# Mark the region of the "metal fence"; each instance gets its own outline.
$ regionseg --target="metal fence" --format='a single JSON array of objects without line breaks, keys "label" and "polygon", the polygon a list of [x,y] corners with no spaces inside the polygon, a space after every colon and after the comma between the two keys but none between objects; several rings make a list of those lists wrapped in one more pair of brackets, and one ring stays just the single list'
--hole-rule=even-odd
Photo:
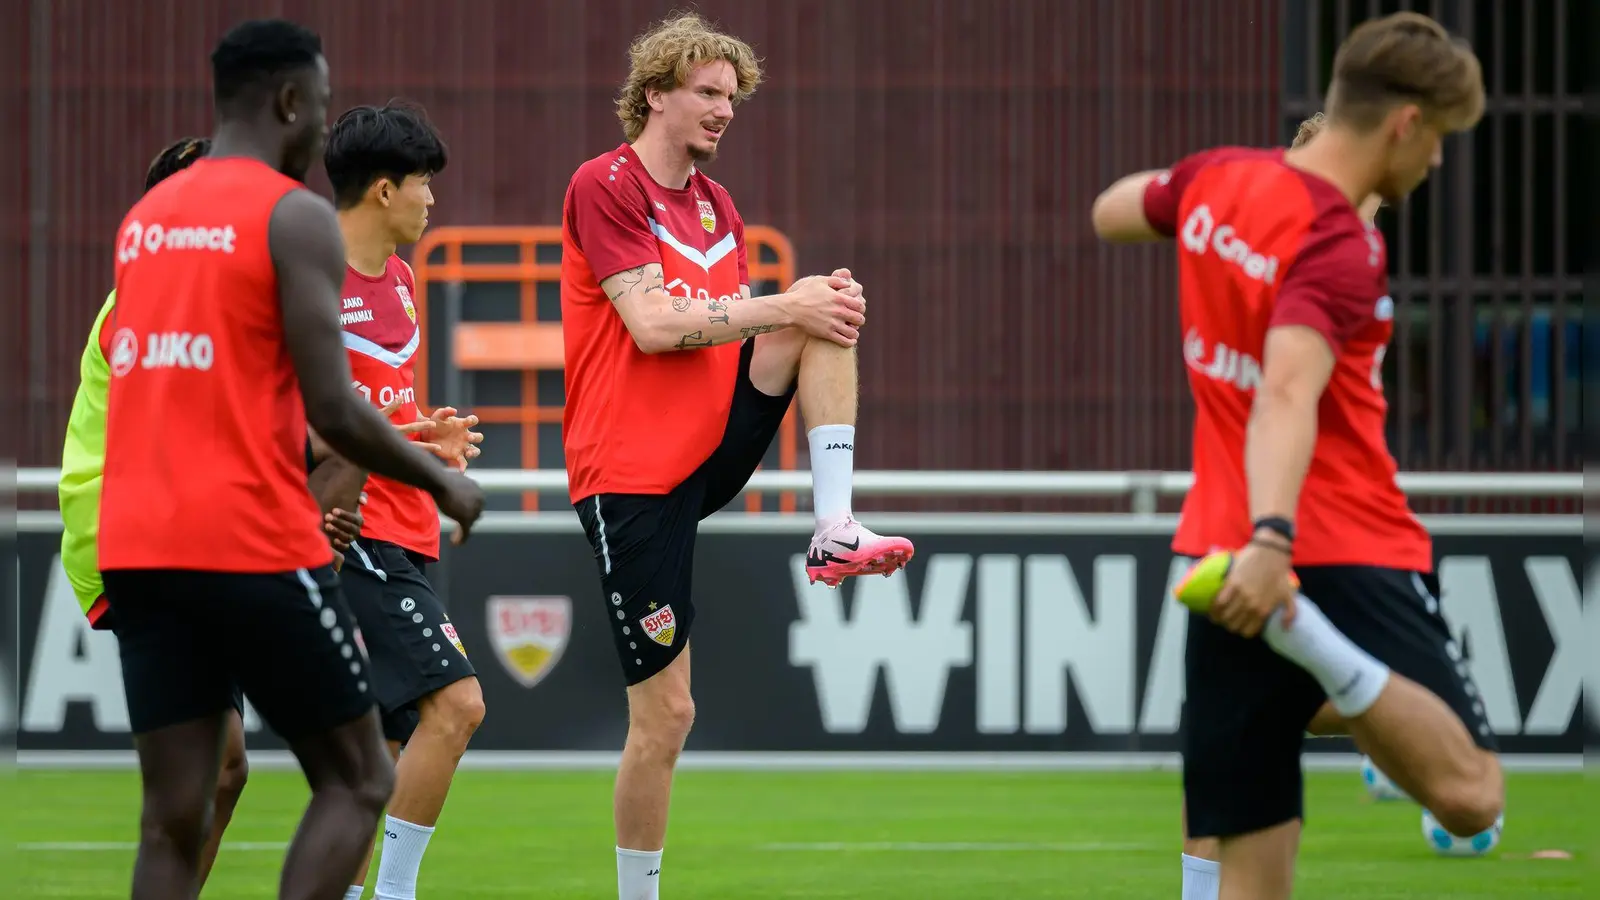
[{"label": "metal fence", "polygon": [[[1189,433],[1170,252],[1102,248],[1089,232],[1087,210],[1096,191],[1120,172],[1162,164],[1207,144],[1281,142],[1318,103],[1332,48],[1351,23],[1400,4],[1338,0],[1021,0],[1002,4],[949,0],[715,1],[698,8],[753,43],[766,61],[769,80],[741,111],[712,174],[732,190],[746,219],[787,235],[801,273],[848,264],[875,293],[874,322],[863,349],[861,466],[874,469],[1165,470],[1187,468]],[[425,104],[452,144],[453,164],[437,181],[436,224],[552,225],[571,170],[622,140],[609,105],[624,71],[627,38],[677,5],[666,0],[477,0],[472,13],[424,0],[149,2],[30,0],[28,28],[7,29],[7,103],[26,178],[0,219],[0,290],[23,312],[8,370],[26,387],[25,465],[55,465],[86,330],[109,285],[111,238],[153,152],[178,135],[209,129],[207,52],[227,25],[250,14],[284,14],[316,27],[325,37],[339,106],[404,95]],[[1565,184],[1578,105],[1570,40],[1594,14],[1584,3],[1412,2],[1475,39],[1492,93],[1484,125],[1449,148],[1445,167],[1413,201],[1384,216],[1395,258],[1395,294],[1404,312],[1386,376],[1394,408],[1392,445],[1404,470],[1575,470],[1578,280]]]},{"label": "metal fence", "polygon": [[1390,0],[1322,0],[1286,4],[1284,106],[1285,129],[1318,109],[1338,37],[1367,17],[1410,7],[1429,14],[1472,42],[1483,65],[1488,101],[1483,121],[1471,134],[1450,139],[1443,168],[1406,203],[1379,216],[1391,249],[1391,291],[1396,301],[1396,336],[1384,372],[1392,406],[1391,446],[1403,469],[1577,469],[1580,460],[1582,295],[1577,219],[1568,215],[1569,169],[1576,150],[1582,82],[1573,36],[1597,25],[1593,4],[1568,2],[1507,3],[1496,0],[1439,0],[1403,3]]}]

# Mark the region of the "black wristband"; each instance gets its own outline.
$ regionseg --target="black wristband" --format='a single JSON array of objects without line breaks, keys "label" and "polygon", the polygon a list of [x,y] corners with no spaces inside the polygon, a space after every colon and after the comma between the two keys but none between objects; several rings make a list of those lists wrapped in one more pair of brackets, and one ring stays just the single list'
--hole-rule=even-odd
[{"label": "black wristband", "polygon": [[1249,545],[1259,546],[1290,556],[1294,555],[1290,546],[1271,541],[1258,539],[1253,539],[1248,542]]},{"label": "black wristband", "polygon": [[1255,520],[1252,531],[1268,530],[1280,535],[1291,545],[1294,541],[1294,524],[1285,518],[1270,516]]}]

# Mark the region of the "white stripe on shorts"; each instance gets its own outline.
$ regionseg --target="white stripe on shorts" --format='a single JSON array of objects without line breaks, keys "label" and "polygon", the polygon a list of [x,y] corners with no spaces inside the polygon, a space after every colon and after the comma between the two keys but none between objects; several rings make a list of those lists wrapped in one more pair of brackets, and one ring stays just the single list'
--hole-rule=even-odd
[{"label": "white stripe on shorts", "polygon": [[324,604],[320,588],[310,574],[306,568],[298,568],[296,572],[297,577],[306,590],[309,599],[314,607],[320,610]]},{"label": "white stripe on shorts", "polygon": [[605,523],[601,511],[600,495],[595,494],[595,515],[597,520],[599,541],[603,560],[604,574],[610,575],[611,569],[611,564]]},{"label": "white stripe on shorts", "polygon": [[368,555],[358,542],[352,542],[350,546],[357,555],[365,568],[372,573],[382,581],[387,581],[387,576],[386,572],[376,567]]}]

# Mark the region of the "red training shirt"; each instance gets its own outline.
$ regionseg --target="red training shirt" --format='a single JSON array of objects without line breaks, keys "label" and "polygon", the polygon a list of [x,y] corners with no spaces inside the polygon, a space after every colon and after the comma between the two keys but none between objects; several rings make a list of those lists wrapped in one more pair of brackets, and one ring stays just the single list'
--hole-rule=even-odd
[{"label": "red training shirt", "polygon": [[157,185],[130,209],[117,233],[116,304],[105,329],[111,333],[106,450],[98,547],[101,570],[164,569],[272,573],[329,565],[333,553],[307,484],[303,455],[307,432],[302,398],[286,346],[275,268],[269,246],[269,222],[279,200],[304,186],[255,159],[206,158]]},{"label": "red training shirt", "polygon": [[1393,329],[1394,304],[1388,292],[1386,245],[1378,228],[1362,221],[1349,200],[1332,184],[1285,164],[1283,150],[1221,148],[1189,156],[1150,184],[1144,196],[1145,216],[1157,231],[1177,238],[1184,351],[1196,411],[1194,434],[1194,485],[1185,500],[1173,550],[1190,557],[1245,544],[1252,534],[1245,454],[1247,424],[1259,385],[1266,332],[1272,326],[1305,325],[1324,336],[1336,356],[1335,368],[1319,404],[1317,441],[1296,511],[1295,565],[1364,565],[1431,572],[1432,543],[1396,483],[1397,467],[1387,448],[1381,366]]},{"label": "red training shirt", "polygon": [[[383,275],[371,278],[348,266],[341,295],[340,322],[356,389],[380,410],[398,398],[402,403],[391,418],[399,425],[417,421],[419,412],[415,400],[415,358],[422,340],[412,297],[416,282],[411,268],[393,254],[387,261]],[[389,542],[434,560],[439,558],[440,524],[436,504],[427,491],[373,474],[365,487],[369,502],[363,507],[362,537]]]},{"label": "red training shirt", "polygon": [[583,164],[571,179],[564,202],[561,298],[565,359],[566,403],[562,431],[572,502],[600,493],[667,494],[708,458],[723,436],[738,376],[739,343],[647,355],[639,349],[600,283],[613,274],[650,263],[662,264],[666,290],[694,313],[715,316],[715,305],[742,302],[742,286],[749,285],[743,222],[726,190],[696,169],[683,190],[660,186],[639,163],[629,144]]}]

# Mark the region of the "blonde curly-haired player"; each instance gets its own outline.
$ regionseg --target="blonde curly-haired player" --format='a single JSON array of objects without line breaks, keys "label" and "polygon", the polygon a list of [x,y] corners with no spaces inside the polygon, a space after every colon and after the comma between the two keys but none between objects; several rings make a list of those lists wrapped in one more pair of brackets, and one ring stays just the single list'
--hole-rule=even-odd
[{"label": "blonde curly-haired player", "polygon": [[622,900],[656,899],[674,767],[693,720],[688,647],[696,613],[691,601],[691,573],[698,522],[737,497],[768,450],[795,395],[808,425],[816,527],[805,564],[811,580],[835,585],[846,576],[892,573],[912,558],[912,542],[871,532],[851,515],[851,489],[858,384],[855,350],[867,309],[862,285],[845,268],[799,280],[784,293],[752,297],[742,220],[728,192],[698,168],[716,157],[739,102],[752,95],[762,75],[750,46],[688,14],[660,23],[630,46],[631,69],[616,106],[626,142],[583,164],[570,181],[563,209],[562,305],[567,399],[563,431],[571,498],[593,547],[605,609],[628,688],[629,729],[615,788],[618,885]]}]

